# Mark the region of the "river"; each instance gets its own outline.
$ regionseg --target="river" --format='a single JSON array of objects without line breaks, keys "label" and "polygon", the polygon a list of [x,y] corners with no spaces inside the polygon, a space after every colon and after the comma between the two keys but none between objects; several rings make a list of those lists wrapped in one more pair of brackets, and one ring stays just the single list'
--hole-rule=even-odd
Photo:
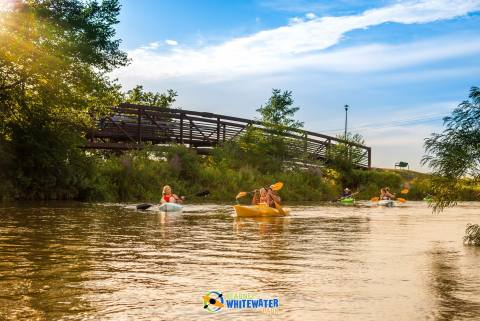
[{"label": "river", "polygon": [[[465,203],[436,215],[422,202],[409,202],[399,208],[322,206],[294,206],[289,217],[268,219],[236,219],[229,205],[189,205],[182,215],[138,212],[121,204],[89,204],[56,202],[0,206],[0,320],[328,320],[480,320],[480,249],[461,244],[466,223],[480,223],[480,203]],[[280,305],[278,309],[229,309],[225,306],[215,314],[204,309],[202,297],[211,290],[263,298],[277,298]]]}]

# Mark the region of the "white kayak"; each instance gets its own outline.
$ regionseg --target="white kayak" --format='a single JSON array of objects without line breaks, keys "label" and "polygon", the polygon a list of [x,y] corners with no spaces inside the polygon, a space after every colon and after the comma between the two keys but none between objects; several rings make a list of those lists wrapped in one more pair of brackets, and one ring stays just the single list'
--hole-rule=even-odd
[{"label": "white kayak", "polygon": [[159,205],[158,208],[159,211],[167,213],[172,212],[173,214],[173,212],[177,213],[182,212],[183,208],[183,206],[179,204],[175,203],[166,203]]},{"label": "white kayak", "polygon": [[379,200],[377,204],[378,205],[380,206],[391,207],[395,206],[395,202],[392,200]]}]

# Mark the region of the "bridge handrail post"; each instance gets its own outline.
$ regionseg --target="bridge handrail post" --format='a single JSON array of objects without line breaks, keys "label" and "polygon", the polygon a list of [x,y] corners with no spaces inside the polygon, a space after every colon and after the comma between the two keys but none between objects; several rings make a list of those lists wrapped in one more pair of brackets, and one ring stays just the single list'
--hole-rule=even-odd
[{"label": "bridge handrail post", "polygon": [[184,113],[182,111],[180,114],[180,144],[184,145],[182,144],[184,143],[183,140],[183,134],[184,126],[183,127],[184,120],[183,122],[184,117]]},{"label": "bridge handrail post", "polygon": [[137,139],[138,143],[141,143],[142,139],[142,133],[141,118],[143,114],[143,108],[141,107],[138,108],[137,124],[138,128],[137,129],[138,132],[137,137],[138,135]]},{"label": "bridge handrail post", "polygon": [[367,147],[368,155],[368,167],[370,170],[372,161],[371,156],[371,147]]},{"label": "bridge handrail post", "polygon": [[217,145],[220,141],[220,118],[221,117],[217,116]]}]

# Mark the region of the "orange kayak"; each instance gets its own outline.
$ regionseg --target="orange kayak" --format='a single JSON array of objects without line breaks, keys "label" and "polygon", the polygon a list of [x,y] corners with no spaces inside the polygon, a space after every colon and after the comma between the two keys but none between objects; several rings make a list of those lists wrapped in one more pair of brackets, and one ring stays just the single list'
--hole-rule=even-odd
[{"label": "orange kayak", "polygon": [[280,216],[284,216],[289,214],[289,209],[283,209],[282,207],[278,206],[275,208],[270,207],[265,204],[259,204],[257,205],[234,205],[235,210],[237,217],[267,217]]}]

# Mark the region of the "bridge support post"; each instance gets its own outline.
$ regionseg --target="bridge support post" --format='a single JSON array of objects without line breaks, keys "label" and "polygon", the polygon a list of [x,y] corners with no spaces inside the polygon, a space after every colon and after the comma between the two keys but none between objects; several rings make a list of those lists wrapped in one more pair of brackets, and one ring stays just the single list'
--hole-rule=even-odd
[{"label": "bridge support post", "polygon": [[182,113],[180,113],[180,144],[183,144],[183,122],[184,114]]},{"label": "bridge support post", "polygon": [[192,129],[193,125],[192,120],[188,121],[190,122],[190,131],[189,135],[190,134],[189,141],[190,143],[189,142],[189,146],[191,149],[193,145],[192,142],[193,138]]},{"label": "bridge support post", "polygon": [[217,117],[217,144],[219,144],[220,140],[220,126],[221,128],[220,121],[220,117]]},{"label": "bridge support post", "polygon": [[137,139],[137,141],[140,145],[142,141],[142,129],[141,118],[143,114],[143,108],[138,108],[137,127],[138,125]]},{"label": "bridge support post", "polygon": [[371,166],[371,147],[367,147],[368,157],[368,167],[370,170]]}]

